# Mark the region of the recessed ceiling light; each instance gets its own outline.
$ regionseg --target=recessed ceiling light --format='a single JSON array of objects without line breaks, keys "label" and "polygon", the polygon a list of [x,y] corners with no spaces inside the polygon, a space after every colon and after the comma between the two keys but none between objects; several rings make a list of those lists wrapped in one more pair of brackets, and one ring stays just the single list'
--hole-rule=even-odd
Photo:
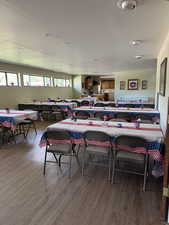
[{"label": "recessed ceiling light", "polygon": [[136,55],[135,58],[138,59],[142,59],[143,57],[143,55]]},{"label": "recessed ceiling light", "polygon": [[134,46],[140,45],[142,42],[141,40],[134,40],[130,42],[132,43],[131,44]]},{"label": "recessed ceiling light", "polygon": [[125,10],[134,10],[135,9],[137,5],[137,1],[135,0],[118,0],[117,5],[120,9]]}]

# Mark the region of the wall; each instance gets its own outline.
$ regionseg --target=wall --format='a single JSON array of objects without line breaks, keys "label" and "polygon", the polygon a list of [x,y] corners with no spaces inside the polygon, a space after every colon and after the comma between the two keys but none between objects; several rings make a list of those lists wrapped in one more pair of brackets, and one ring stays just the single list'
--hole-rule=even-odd
[{"label": "wall", "polygon": [[[16,108],[18,103],[23,103],[30,102],[34,99],[42,100],[46,100],[48,97],[53,98],[55,99],[59,97],[62,98],[72,98],[73,96],[73,89],[71,88],[66,88],[46,87],[4,87],[0,86],[0,108],[10,107],[11,108]],[[61,77],[66,76],[64,77],[70,76],[67,74],[54,72],[49,70],[45,70],[31,67],[21,66],[16,65],[12,64],[0,63],[0,71],[12,72],[16,72],[16,73],[20,72],[20,74],[24,74],[45,75],[52,75],[56,77]]]},{"label": "wall", "polygon": [[168,114],[168,104],[169,90],[168,86],[169,87],[169,33],[168,35],[162,46],[160,51],[158,55],[157,64],[157,69],[156,86],[156,93],[160,92],[159,91],[160,73],[160,66],[165,57],[167,57],[168,59],[167,73],[166,82],[166,92],[165,97],[160,95],[159,98],[159,108],[161,119],[161,126],[163,130],[164,135],[165,134],[167,126]]},{"label": "wall", "polygon": [[[156,68],[150,70],[138,71],[118,72],[114,73],[115,75],[115,99],[119,98],[120,97],[125,98],[127,95],[127,98],[131,98],[136,97],[136,98],[143,97],[154,99],[155,95],[156,79]],[[128,83],[128,79],[139,79],[139,89],[137,90],[127,90]],[[147,80],[148,82],[148,89],[142,90],[141,87],[141,81],[143,80]],[[126,89],[124,90],[120,90],[120,81],[126,81]]]},{"label": "wall", "polygon": [[73,76],[73,96],[74,98],[78,98],[81,97],[82,91],[82,76],[80,75],[76,75],[78,76]]}]

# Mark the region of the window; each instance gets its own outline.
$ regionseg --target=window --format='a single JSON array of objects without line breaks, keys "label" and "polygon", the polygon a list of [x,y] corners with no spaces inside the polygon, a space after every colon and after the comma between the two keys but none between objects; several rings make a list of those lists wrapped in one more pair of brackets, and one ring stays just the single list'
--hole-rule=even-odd
[{"label": "window", "polygon": [[49,87],[51,87],[52,86],[51,77],[44,77],[44,86]]},{"label": "window", "polygon": [[54,78],[54,86],[57,87],[65,87],[65,79]]},{"label": "window", "polygon": [[37,76],[23,75],[23,80],[24,86],[44,86],[44,81],[42,76]]},{"label": "window", "polygon": [[67,87],[71,87],[72,86],[71,79],[70,80],[69,78],[65,80],[65,86]]},{"label": "window", "polygon": [[0,72],[0,86],[6,86],[6,79],[5,72]]},{"label": "window", "polygon": [[10,86],[19,86],[18,81],[18,74],[12,73],[6,73],[7,77],[7,85]]}]

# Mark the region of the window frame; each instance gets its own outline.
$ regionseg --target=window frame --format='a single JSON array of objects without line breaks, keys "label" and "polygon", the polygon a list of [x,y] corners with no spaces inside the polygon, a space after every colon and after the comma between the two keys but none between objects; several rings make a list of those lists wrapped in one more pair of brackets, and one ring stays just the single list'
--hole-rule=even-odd
[{"label": "window frame", "polygon": [[[2,74],[3,72],[5,76],[5,80],[6,84],[4,85],[0,85],[0,87],[22,87],[21,80],[21,78],[20,73],[16,72],[6,71],[0,71]],[[8,75],[6,74],[15,74],[17,78],[17,85],[9,85],[8,82]]]}]

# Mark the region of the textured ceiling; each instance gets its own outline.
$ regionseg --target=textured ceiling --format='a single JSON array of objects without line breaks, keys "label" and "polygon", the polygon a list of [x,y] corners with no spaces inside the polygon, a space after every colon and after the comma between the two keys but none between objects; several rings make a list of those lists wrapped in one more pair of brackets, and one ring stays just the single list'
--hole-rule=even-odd
[{"label": "textured ceiling", "polygon": [[[168,23],[169,19],[169,2],[162,0],[142,0],[143,3],[139,5],[137,9],[133,11],[122,11],[116,7],[117,0],[0,0],[0,13],[1,17],[0,24],[0,61],[9,62],[39,67],[56,71],[66,72],[76,74],[111,74],[116,71],[131,70],[147,69],[155,67],[157,55],[163,41],[168,32],[169,27]],[[141,45],[134,47],[130,45],[130,41],[134,39],[140,39],[144,41]],[[144,59],[140,60],[135,60],[134,55],[144,55]]]}]

